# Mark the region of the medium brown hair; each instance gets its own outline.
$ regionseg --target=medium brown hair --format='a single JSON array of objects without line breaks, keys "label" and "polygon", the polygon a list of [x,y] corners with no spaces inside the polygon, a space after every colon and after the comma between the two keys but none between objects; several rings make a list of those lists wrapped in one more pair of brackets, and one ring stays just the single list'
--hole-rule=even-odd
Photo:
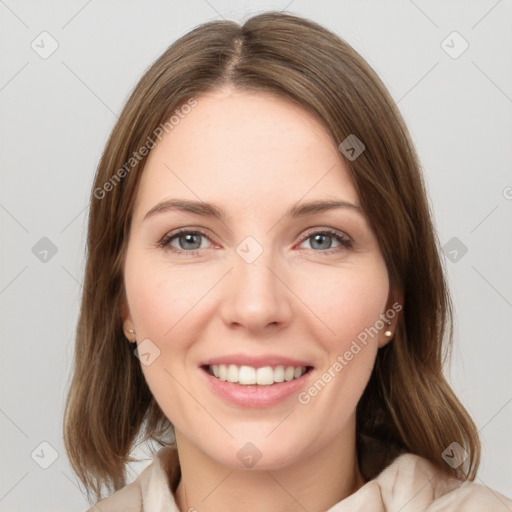
[{"label": "medium brown hair", "polygon": [[[248,19],[242,26],[232,21],[213,21],[197,27],[171,45],[144,74],[129,98],[109,138],[97,170],[91,196],[87,246],[87,259],[80,316],[77,328],[73,377],[67,398],[64,422],[64,440],[70,463],[89,493],[100,499],[103,485],[116,491],[125,485],[125,469],[136,440],[154,440],[164,446],[171,426],[147,387],[139,362],[124,335],[119,307],[124,297],[123,268],[134,201],[146,157],[140,158],[140,149],[182,104],[229,84],[239,90],[274,93],[291,100],[316,116],[326,127],[337,145],[353,133],[365,144],[365,150],[354,161],[346,160],[363,208],[379,242],[393,290],[403,297],[403,307],[393,340],[378,351],[375,367],[356,410],[358,466],[365,480],[371,480],[399,454],[407,451],[426,458],[447,474],[473,481],[480,461],[480,444],[476,427],[445,379],[442,369],[452,347],[452,310],[417,154],[398,108],[376,73],[349,44],[320,25],[289,13],[266,12]],[[457,471],[445,463],[441,454],[453,442],[459,443],[470,455]]]}]

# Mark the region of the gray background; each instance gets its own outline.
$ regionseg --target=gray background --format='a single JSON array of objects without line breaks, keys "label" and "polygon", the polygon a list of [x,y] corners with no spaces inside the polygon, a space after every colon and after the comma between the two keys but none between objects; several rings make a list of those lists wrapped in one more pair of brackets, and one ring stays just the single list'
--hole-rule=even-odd
[{"label": "gray background", "polygon": [[[56,511],[85,510],[88,506],[66,459],[62,439],[63,404],[70,377],[74,332],[81,290],[88,194],[100,154],[118,113],[141,74],[169,44],[201,22],[222,18],[242,20],[249,14],[268,9],[287,10],[322,23],[348,41],[368,60],[389,88],[407,122],[423,165],[442,245],[448,244],[446,264],[457,314],[455,350],[450,373],[451,384],[479,426],[483,444],[483,459],[478,481],[512,496],[512,378],[511,374],[512,236],[510,225],[512,190],[511,159],[512,63],[511,1],[468,1],[303,1],[247,2],[200,0],[186,2],[69,0],[65,2],[0,0],[0,45],[1,157],[0,220],[2,233],[0,291],[2,339],[0,364],[2,384],[0,415],[1,443],[0,511]],[[50,51],[52,40],[42,32],[46,30],[59,45],[56,51],[44,60],[39,54]],[[130,468],[131,480],[150,461],[146,459]],[[456,30],[470,46],[459,56],[463,41],[455,36],[441,43]],[[49,238],[58,252],[40,253],[49,245],[40,238]]]}]

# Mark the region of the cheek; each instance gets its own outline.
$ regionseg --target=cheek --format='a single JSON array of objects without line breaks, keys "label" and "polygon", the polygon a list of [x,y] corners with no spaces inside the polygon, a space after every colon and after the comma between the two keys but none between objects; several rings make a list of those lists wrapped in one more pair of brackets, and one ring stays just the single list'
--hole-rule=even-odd
[{"label": "cheek", "polygon": [[[173,269],[161,262],[153,260],[135,250],[127,255],[125,270],[125,284],[131,316],[136,328],[139,353],[141,353],[141,343],[145,343],[149,340],[156,345],[158,355],[151,364],[145,365],[141,357],[141,368],[151,392],[161,408],[172,423],[180,425],[192,422],[195,415],[201,415],[195,404],[182,389],[190,387],[186,361],[190,349],[197,337],[195,333],[201,330],[198,326],[203,320],[197,314],[202,304],[201,299],[211,286],[207,286],[208,279],[196,275],[185,268]],[[195,323],[190,319],[196,319]]]},{"label": "cheek", "polygon": [[162,262],[156,262],[141,254],[139,255],[134,251],[133,255],[127,255],[127,261],[125,269],[125,277],[126,289],[131,315],[140,335],[153,340],[156,344],[164,346],[172,340],[174,347],[179,347],[180,340],[186,340],[187,336],[179,335],[187,325],[188,315],[199,307],[201,300],[211,286],[207,277],[196,272],[192,272],[185,267],[177,269],[169,266]]},{"label": "cheek", "polygon": [[300,296],[305,298],[304,302],[320,323],[320,327],[317,332],[328,352],[343,350],[354,339],[359,335],[374,327],[380,315],[384,313],[389,291],[389,284],[387,270],[383,261],[373,259],[371,264],[361,266],[357,268],[321,269],[313,275],[304,273],[296,282],[300,289]]},{"label": "cheek", "polygon": [[299,402],[312,408],[321,416],[330,417],[324,433],[326,436],[342,427],[348,416],[355,408],[366,386],[372,372],[378,348],[379,323],[380,315],[385,312],[389,289],[389,283],[387,270],[383,261],[375,258],[370,264],[362,266],[357,269],[339,269],[338,278],[332,279],[317,277],[317,283],[322,283],[321,291],[318,287],[311,296],[311,303],[323,306],[315,311],[330,329],[322,329],[323,335],[317,339],[317,343],[321,344],[326,355],[325,362],[319,370],[315,381],[299,397]]},{"label": "cheek", "polygon": [[207,268],[200,270],[184,265],[178,268],[167,263],[164,258],[156,258],[135,247],[127,253],[125,269],[125,285],[131,316],[136,328],[138,344],[146,340],[150,340],[157,348],[152,348],[158,355],[150,365],[142,364],[141,368],[152,393],[162,409],[173,423],[182,423],[183,417],[194,413],[196,405],[184,391],[182,385],[188,390],[194,382],[195,375],[192,370],[196,367],[191,363],[194,354],[192,350],[206,330],[210,318],[208,313],[213,295],[209,293],[221,276]]}]

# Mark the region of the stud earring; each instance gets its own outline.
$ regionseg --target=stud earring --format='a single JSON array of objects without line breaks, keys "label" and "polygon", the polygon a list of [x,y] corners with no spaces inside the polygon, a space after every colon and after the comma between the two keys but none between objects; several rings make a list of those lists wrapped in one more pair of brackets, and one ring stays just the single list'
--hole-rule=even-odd
[{"label": "stud earring", "polygon": [[[129,333],[135,335],[135,331],[134,329],[130,329],[127,331],[131,332]],[[132,340],[127,340],[131,343],[136,343],[136,339]]]},{"label": "stud earring", "polygon": [[[385,336],[389,338],[390,337],[393,335],[392,331],[388,329],[384,333]],[[389,329],[389,327],[391,324],[391,322],[388,318],[386,321],[386,325],[387,325]]]}]

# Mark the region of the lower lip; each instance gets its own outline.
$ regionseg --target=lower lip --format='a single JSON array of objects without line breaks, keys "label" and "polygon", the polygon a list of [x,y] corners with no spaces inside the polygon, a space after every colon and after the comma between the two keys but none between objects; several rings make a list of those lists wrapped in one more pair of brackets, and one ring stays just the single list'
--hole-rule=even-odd
[{"label": "lower lip", "polygon": [[201,367],[201,371],[206,377],[207,381],[213,392],[229,403],[238,406],[248,408],[261,408],[275,405],[284,401],[292,395],[297,394],[304,386],[312,371],[307,372],[299,378],[266,386],[256,385],[242,385],[221,380],[209,374],[207,370]]}]

